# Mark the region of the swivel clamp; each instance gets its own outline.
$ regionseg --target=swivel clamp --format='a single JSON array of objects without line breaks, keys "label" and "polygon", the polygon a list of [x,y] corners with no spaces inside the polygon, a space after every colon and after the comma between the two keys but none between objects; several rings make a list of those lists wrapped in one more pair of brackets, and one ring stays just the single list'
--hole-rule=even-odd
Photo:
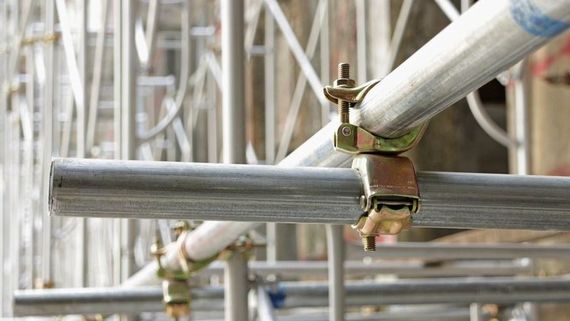
[{"label": "swivel clamp", "polygon": [[375,237],[380,234],[398,234],[404,229],[410,226],[412,221],[412,215],[418,212],[420,204],[420,198],[415,169],[412,162],[408,158],[398,155],[413,148],[421,138],[428,124],[423,124],[396,138],[384,137],[374,134],[355,124],[350,123],[350,108],[356,108],[366,95],[381,80],[374,80],[359,86],[355,86],[355,81],[349,78],[349,65],[345,63],[340,63],[338,78],[332,86],[325,86],[324,91],[325,97],[339,106],[339,112],[340,124],[334,133],[333,144],[336,150],[354,155],[353,159],[352,168],[358,171],[362,181],[363,191],[360,201],[363,213],[353,226],[361,236],[365,251],[375,251]]}]

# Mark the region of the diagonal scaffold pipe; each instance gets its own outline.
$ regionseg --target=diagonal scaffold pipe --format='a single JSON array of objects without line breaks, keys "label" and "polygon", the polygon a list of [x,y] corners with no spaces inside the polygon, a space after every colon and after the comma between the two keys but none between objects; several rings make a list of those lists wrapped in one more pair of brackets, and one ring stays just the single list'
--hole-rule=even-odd
[{"label": "diagonal scaffold pipe", "polygon": [[[371,90],[353,115],[353,122],[377,134],[385,136],[396,136],[417,125],[428,120],[474,90],[486,83],[558,34],[570,27],[570,0],[551,1],[547,0],[481,0],[431,40]],[[190,234],[183,244],[185,252],[192,260],[202,260],[220,251],[242,234],[260,223],[238,222],[206,222]],[[281,162],[278,166],[323,166],[336,167],[348,162],[348,156],[334,151],[331,138],[339,122],[333,121],[318,132]],[[124,286],[134,286],[157,283],[156,267],[154,263],[147,266],[125,282]],[[165,263],[171,265],[177,265],[177,250],[173,244]]]}]

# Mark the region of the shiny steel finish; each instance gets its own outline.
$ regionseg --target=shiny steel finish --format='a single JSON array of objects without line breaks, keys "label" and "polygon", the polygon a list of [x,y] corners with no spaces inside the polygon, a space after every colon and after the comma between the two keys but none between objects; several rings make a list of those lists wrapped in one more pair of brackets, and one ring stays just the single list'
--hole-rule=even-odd
[{"label": "shiny steel finish", "polygon": [[[374,133],[386,136],[397,136],[429,119],[486,82],[518,61],[530,52],[547,42],[549,38],[529,34],[513,20],[510,6],[523,6],[522,2],[503,0],[488,0],[478,2],[464,14],[446,28],[395,70],[387,76],[367,94],[360,107],[360,112],[355,112],[351,121]],[[330,137],[339,124],[335,121],[330,123],[301,146],[281,163],[290,166],[338,166],[346,162],[347,156],[334,151]],[[570,1],[533,1],[543,14],[570,23]]]},{"label": "shiny steel finish", "polygon": [[[228,164],[235,163],[246,164],[245,103],[244,14],[245,0],[222,0],[220,4],[222,25],[222,54],[223,90],[222,113],[223,154],[223,162]],[[224,304],[225,310],[225,321],[248,321],[248,299],[249,285],[246,254],[238,251],[226,259],[224,288],[225,292]],[[228,207],[224,212],[236,212],[232,207]],[[211,234],[209,238],[214,241],[217,235]],[[205,194],[201,197],[206,198],[210,195]]]},{"label": "shiny steel finish", "polygon": [[570,215],[570,190],[567,185],[570,181],[567,177],[526,176],[486,174],[443,173],[433,173],[420,173],[418,177],[422,200],[419,213],[413,217],[413,226],[459,228],[495,228],[541,230],[570,230]]},{"label": "shiny steel finish", "polygon": [[[158,162],[123,162],[98,160],[58,159],[53,162],[51,176],[50,211],[56,215],[106,217],[151,218],[174,218],[255,222],[319,223],[354,224],[362,212],[358,200],[362,192],[358,175],[353,169],[311,168],[289,169],[271,166],[194,164]],[[412,226],[419,227],[454,228],[495,228],[541,230],[570,230],[570,178],[562,177],[523,176],[487,174],[420,172],[418,178],[421,200],[419,212],[413,216]],[[236,229],[226,227],[225,222],[208,223],[190,234],[201,233],[203,241],[213,234],[228,240],[251,227],[252,223],[244,223]],[[202,242],[186,242],[188,254],[196,260],[213,255],[203,248]],[[196,258],[195,250],[202,253]]]},{"label": "shiny steel finish", "polygon": [[[530,52],[544,44],[550,38],[531,34],[512,18],[516,12],[523,12],[528,15],[520,19],[529,19],[523,23],[527,28],[531,23],[531,19],[538,19],[535,12],[526,12],[524,7],[528,5],[524,1],[488,0],[478,2],[390,74],[367,95],[361,106],[361,126],[376,133],[388,136],[397,136],[429,119],[520,60]],[[541,15],[570,23],[570,1],[559,1],[537,0],[532,2]]]},{"label": "shiny steel finish", "polygon": [[345,221],[347,216],[356,219],[359,215],[358,198],[360,183],[357,173],[349,169],[300,168],[294,170],[272,166],[153,162],[125,162],[98,160],[58,159],[53,162],[52,177],[51,212],[56,215],[145,218],[189,218],[215,220],[297,222],[317,222],[328,223],[332,215],[337,216],[333,221]]}]

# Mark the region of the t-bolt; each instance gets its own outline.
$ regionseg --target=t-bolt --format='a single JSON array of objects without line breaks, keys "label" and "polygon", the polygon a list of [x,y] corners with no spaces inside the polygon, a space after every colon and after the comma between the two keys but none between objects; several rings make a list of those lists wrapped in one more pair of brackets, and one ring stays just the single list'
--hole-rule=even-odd
[{"label": "t-bolt", "polygon": [[[349,106],[350,108],[349,102],[346,101],[341,99],[338,99],[338,110],[340,118],[340,122],[343,123],[349,123]],[[338,79],[349,79],[350,75],[350,65],[347,63],[339,63],[338,68]]]}]

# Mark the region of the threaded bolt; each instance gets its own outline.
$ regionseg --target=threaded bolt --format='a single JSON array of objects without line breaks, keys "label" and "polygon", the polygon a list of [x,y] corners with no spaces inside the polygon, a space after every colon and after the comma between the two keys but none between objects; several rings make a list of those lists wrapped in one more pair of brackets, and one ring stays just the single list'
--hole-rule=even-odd
[{"label": "threaded bolt", "polygon": [[339,63],[338,66],[338,75],[337,73],[338,78],[349,78],[350,76],[350,65],[347,63]]},{"label": "threaded bolt", "polygon": [[[343,123],[349,123],[349,108],[350,106],[348,102],[343,100],[339,100],[338,103],[338,110],[340,118],[340,122]],[[339,79],[343,79],[341,78],[348,79],[350,76],[350,65],[347,63],[339,63],[338,66],[338,73],[337,75]]]},{"label": "threaded bolt", "polygon": [[362,242],[364,250],[364,251],[369,252],[374,252],[376,249],[375,236],[363,236],[362,238]]}]

